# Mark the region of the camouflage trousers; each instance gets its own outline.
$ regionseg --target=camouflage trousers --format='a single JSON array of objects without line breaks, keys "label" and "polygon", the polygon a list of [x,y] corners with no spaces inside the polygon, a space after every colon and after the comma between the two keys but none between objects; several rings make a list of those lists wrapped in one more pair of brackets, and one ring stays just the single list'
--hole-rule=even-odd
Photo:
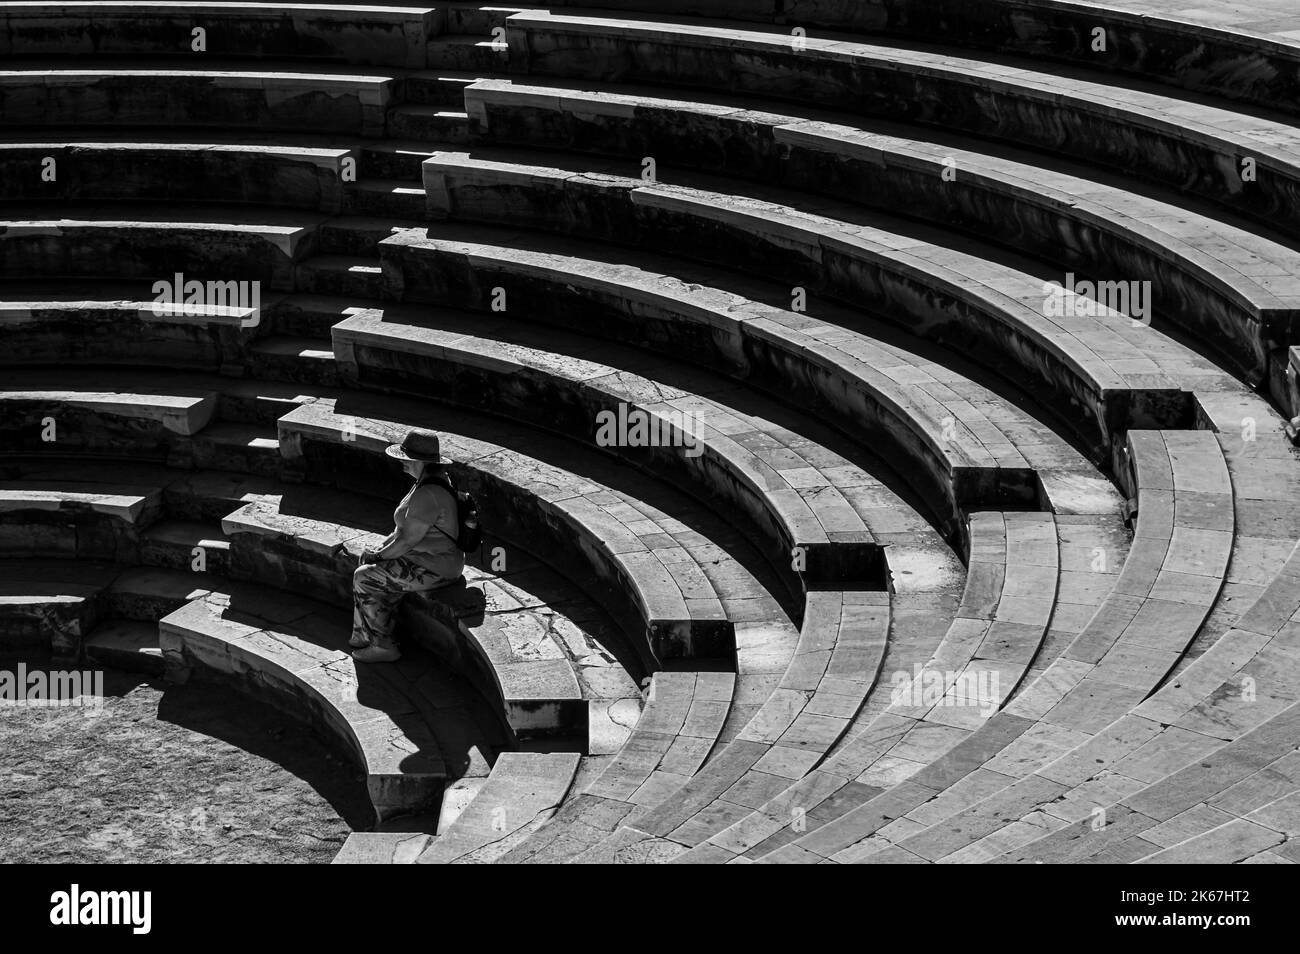
[{"label": "camouflage trousers", "polygon": [[354,607],[353,626],[353,643],[391,645],[395,613],[402,599],[407,593],[433,590],[454,582],[403,557],[358,566],[353,576]]}]

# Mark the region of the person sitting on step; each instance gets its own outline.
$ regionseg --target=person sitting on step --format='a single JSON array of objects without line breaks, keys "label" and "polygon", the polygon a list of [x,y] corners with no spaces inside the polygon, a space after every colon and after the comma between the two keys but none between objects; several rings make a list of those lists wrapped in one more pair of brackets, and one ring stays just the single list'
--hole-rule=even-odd
[{"label": "person sitting on step", "polygon": [[408,433],[401,443],[389,446],[386,453],[402,462],[403,469],[415,482],[394,512],[395,529],[378,548],[364,551],[353,577],[354,615],[351,645],[356,648],[352,655],[358,661],[371,663],[396,661],[401,655],[392,633],[396,611],[405,593],[434,590],[458,581],[464,571],[464,555],[457,544],[458,515],[456,499],[444,468],[452,461],[441,456],[439,436],[435,432],[415,429]]}]

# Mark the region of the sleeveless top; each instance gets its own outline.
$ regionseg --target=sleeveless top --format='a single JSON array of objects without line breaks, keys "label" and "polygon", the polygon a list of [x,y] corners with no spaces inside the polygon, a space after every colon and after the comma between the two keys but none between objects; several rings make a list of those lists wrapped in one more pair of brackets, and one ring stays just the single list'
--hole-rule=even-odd
[{"label": "sleeveless top", "polygon": [[403,556],[420,566],[446,578],[457,578],[464,570],[464,555],[455,542],[458,526],[457,506],[453,495],[444,487],[432,482],[425,482],[415,485],[400,502],[393,515],[395,525],[399,530],[412,518],[428,524],[430,528],[423,538],[415,543]]}]

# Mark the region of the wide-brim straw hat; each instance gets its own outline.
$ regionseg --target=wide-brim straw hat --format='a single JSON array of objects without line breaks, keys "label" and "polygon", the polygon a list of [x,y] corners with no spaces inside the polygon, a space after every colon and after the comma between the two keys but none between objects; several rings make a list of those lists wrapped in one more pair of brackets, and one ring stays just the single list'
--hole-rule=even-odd
[{"label": "wide-brim straw hat", "polygon": [[436,432],[413,428],[400,443],[391,445],[385,450],[388,456],[401,460],[440,464],[451,464],[452,460],[441,455],[440,438]]}]

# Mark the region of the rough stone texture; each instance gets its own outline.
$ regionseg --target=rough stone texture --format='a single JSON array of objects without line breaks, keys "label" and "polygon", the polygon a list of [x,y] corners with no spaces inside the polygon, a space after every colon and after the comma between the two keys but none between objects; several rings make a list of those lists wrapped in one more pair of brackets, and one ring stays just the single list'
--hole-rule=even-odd
[{"label": "rough stone texture", "polygon": [[[370,811],[363,782],[352,767],[303,728],[269,708],[217,688],[169,688],[161,681],[108,671],[104,684],[107,697],[100,709],[0,707],[0,746],[5,751],[4,797],[0,799],[0,828],[5,831],[3,858],[5,862],[176,863],[330,862],[353,826],[366,825]],[[5,668],[12,668],[14,657],[6,657]]]}]

